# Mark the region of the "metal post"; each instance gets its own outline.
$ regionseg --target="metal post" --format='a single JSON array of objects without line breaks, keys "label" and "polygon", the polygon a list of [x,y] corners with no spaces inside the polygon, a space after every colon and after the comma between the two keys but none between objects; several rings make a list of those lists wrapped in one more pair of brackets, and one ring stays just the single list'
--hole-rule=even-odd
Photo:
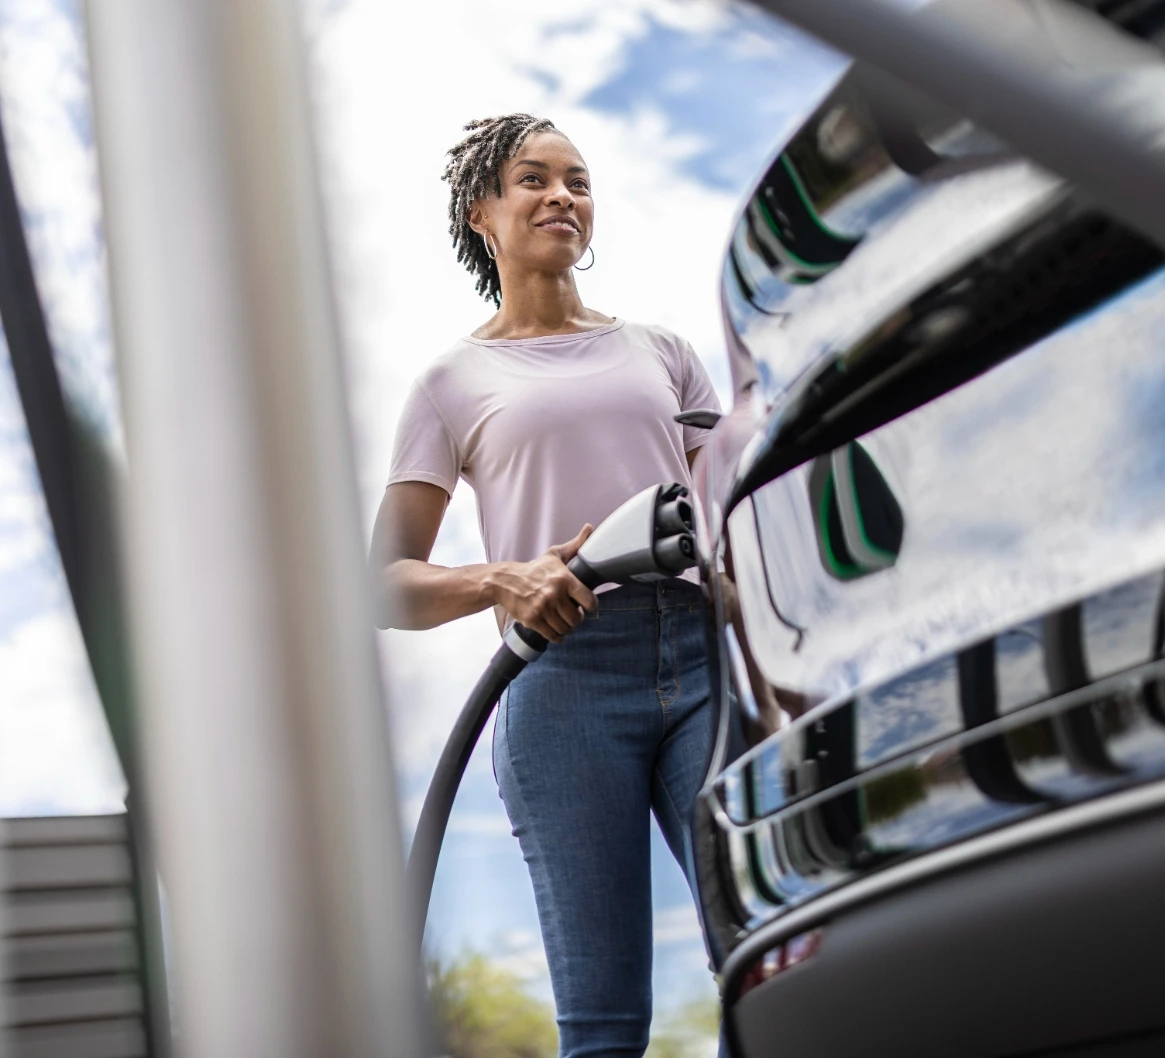
[{"label": "metal post", "polygon": [[999,135],[1018,151],[1077,184],[1111,214],[1165,246],[1165,62],[1159,50],[1124,33],[1091,12],[1057,0],[937,0],[914,12],[891,0],[753,0],[766,9],[858,59],[887,70]]},{"label": "metal post", "polygon": [[217,1058],[321,1058],[419,1054],[419,987],[405,893],[395,790],[368,604],[349,435],[311,141],[297,5],[271,0],[99,0],[88,7],[91,62],[130,472],[125,505],[134,639],[141,685],[147,796],[172,923],[179,1053]]}]

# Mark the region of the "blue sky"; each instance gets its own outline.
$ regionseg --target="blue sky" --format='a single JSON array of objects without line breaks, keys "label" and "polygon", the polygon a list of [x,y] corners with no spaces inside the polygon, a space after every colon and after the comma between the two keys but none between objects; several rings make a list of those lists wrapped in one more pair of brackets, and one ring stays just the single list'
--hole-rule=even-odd
[{"label": "blue sky", "polygon": [[[510,0],[452,0],[399,12],[373,0],[307,4],[306,22],[316,95],[324,189],[331,227],[366,525],[379,501],[400,402],[411,375],[488,314],[452,257],[445,232],[442,156],[468,118],[506,110],[527,109],[550,116],[575,139],[594,173],[598,208],[597,267],[580,281],[587,302],[612,314],[662,323],[692,339],[723,392],[728,391],[716,292],[720,256],[735,205],[774,146],[838,71],[840,62],[820,47],[749,12],[708,0],[594,0],[574,6],[570,17],[536,14]],[[0,15],[0,100],[49,320],[70,397],[100,426],[115,454],[121,447],[84,55],[76,4],[46,2],[7,6]],[[99,811],[117,807],[122,791],[54,551],[7,359],[0,362],[0,812]],[[526,976],[536,990],[546,988],[529,881],[494,788],[487,748],[475,756],[455,812],[433,902],[432,939],[445,951],[476,946]],[[382,638],[404,804],[410,825],[451,719],[498,640],[491,619],[483,615],[428,633],[392,633]],[[662,1002],[710,992],[701,942],[682,876],[656,836],[657,993]],[[433,559],[451,564],[478,560],[481,552],[471,494],[458,489]]]}]

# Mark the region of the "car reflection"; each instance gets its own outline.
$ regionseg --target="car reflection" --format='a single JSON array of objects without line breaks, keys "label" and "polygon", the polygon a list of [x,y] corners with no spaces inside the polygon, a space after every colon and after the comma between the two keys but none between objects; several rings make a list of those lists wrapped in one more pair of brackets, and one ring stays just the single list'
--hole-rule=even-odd
[{"label": "car reflection", "polygon": [[734,299],[742,299],[741,309],[782,316],[781,304],[793,287],[812,284],[843,263],[871,229],[903,207],[935,180],[1006,159],[1008,151],[994,138],[877,72],[861,67],[852,70],[766,171],[741,214],[727,257],[725,278]]},{"label": "car reflection", "polygon": [[[881,867],[1019,820],[1165,776],[1165,723],[1160,706],[1165,667],[1157,637],[1165,586],[1165,573],[1154,572],[1042,616],[1037,637],[1030,621],[906,673],[887,683],[789,724],[723,772],[714,785],[736,877],[747,878],[747,918],[751,926]],[[1046,671],[1045,693],[1003,710],[1001,675],[1015,672],[1018,643],[1023,657],[1036,651]],[[1091,662],[1085,628],[1102,629],[1107,651]],[[1128,664],[1113,670],[1111,659],[1119,657]]]}]

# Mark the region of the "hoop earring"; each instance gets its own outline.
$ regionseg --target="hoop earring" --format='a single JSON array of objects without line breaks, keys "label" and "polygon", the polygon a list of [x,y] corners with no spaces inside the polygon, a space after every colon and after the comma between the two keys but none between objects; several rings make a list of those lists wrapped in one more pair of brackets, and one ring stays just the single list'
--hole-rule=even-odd
[{"label": "hoop earring", "polygon": [[496,260],[497,253],[496,242],[493,252],[491,252],[489,240],[489,235],[488,231],[482,234],[483,243],[485,247],[485,251],[488,257],[492,260]]},{"label": "hoop earring", "polygon": [[583,271],[589,270],[594,266],[595,258],[593,247],[589,243],[587,248],[591,254],[591,262],[585,267],[580,268],[577,264],[574,266],[576,270]]}]

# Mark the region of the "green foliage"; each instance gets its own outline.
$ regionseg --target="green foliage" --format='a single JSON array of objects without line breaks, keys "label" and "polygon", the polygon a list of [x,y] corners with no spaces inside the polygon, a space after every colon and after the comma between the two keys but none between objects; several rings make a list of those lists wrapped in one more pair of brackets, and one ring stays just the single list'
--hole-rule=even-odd
[{"label": "green foliage", "polygon": [[[470,952],[453,961],[429,960],[430,1005],[441,1054],[453,1058],[554,1058],[557,1054],[557,1033],[552,1006],[529,995],[521,979],[479,953]],[[689,1002],[655,1021],[646,1058],[702,1058],[715,1053],[720,1014],[717,1000],[703,998]]]},{"label": "green foliage", "polygon": [[688,1002],[663,1019],[658,1019],[654,1025],[650,1044],[646,1053],[646,1058],[702,1058],[716,1053],[720,1022],[720,1011],[717,999],[700,999]]},{"label": "green foliage", "polygon": [[430,1000],[432,1015],[442,1054],[454,1058],[554,1058],[557,1053],[557,1033],[553,1011],[549,1005],[532,997],[526,992],[520,979],[478,953],[469,953],[455,961],[443,964],[435,960],[429,963]]}]

